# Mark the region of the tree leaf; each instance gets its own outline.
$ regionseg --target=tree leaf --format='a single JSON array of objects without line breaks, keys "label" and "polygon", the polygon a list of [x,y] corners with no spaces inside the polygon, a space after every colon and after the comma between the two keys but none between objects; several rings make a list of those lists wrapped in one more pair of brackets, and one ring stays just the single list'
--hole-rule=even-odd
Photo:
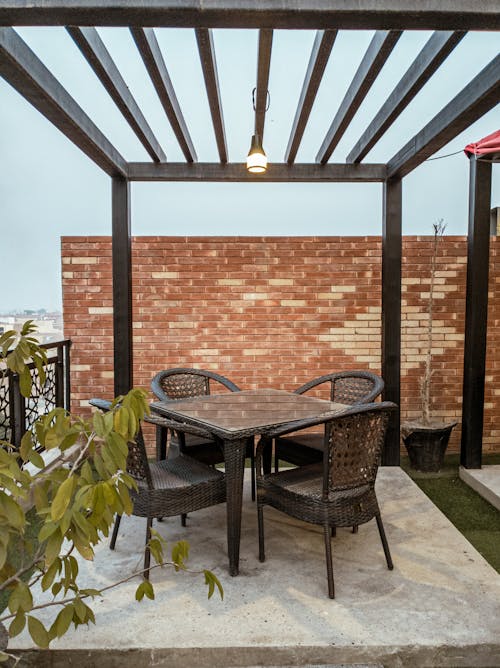
[{"label": "tree leaf", "polygon": [[27,617],[28,621],[28,629],[31,637],[37,646],[43,649],[48,648],[50,641],[49,635],[43,624],[39,620],[32,616],[28,615]]},{"label": "tree leaf", "polygon": [[154,601],[154,590],[152,585],[149,580],[144,579],[142,583],[138,587],[136,591],[135,597],[137,601],[141,601],[144,596]]},{"label": "tree leaf", "polygon": [[56,521],[62,518],[70,503],[74,487],[75,478],[69,476],[60,486],[53,500],[51,508],[51,514],[52,520]]},{"label": "tree leaf", "polygon": [[135,598],[137,601],[141,601],[145,595],[144,584],[145,580],[136,588]]},{"label": "tree leaf", "polygon": [[62,637],[68,630],[71,623],[73,617],[74,609],[72,604],[71,604],[64,607],[58,614],[54,623],[55,628],[57,637]]},{"label": "tree leaf", "polygon": [[47,565],[50,566],[55,559],[59,556],[63,539],[62,533],[58,530],[51,535],[48,540],[45,550],[45,560]]},{"label": "tree leaf", "polygon": [[187,560],[189,553],[189,542],[181,540],[174,544],[171,554],[175,569],[177,571],[180,569],[185,569],[186,567],[184,562]]},{"label": "tree leaf", "polygon": [[5,516],[11,526],[20,529],[24,527],[25,521],[25,515],[18,503],[17,503],[8,495],[4,493],[0,493],[0,510]]},{"label": "tree leaf", "polygon": [[38,536],[39,542],[43,542],[49,538],[58,528],[57,524],[53,522],[47,522],[41,528]]},{"label": "tree leaf", "polygon": [[80,598],[76,597],[73,603],[73,605],[75,610],[78,617],[81,622],[84,622],[86,618],[86,607]]},{"label": "tree leaf", "polygon": [[26,366],[19,374],[19,385],[21,394],[26,398],[29,398],[31,394],[32,383],[32,379],[30,371]]},{"label": "tree leaf", "polygon": [[205,582],[209,587],[208,594],[208,598],[210,599],[214,592],[215,586],[217,587],[222,600],[224,596],[223,588],[219,580],[212,572],[208,570],[204,570]]},{"label": "tree leaf", "polygon": [[89,484],[93,484],[94,482],[94,477],[92,471],[92,469],[88,461],[86,460],[83,464],[81,468],[81,477]]},{"label": "tree leaf", "polygon": [[9,637],[14,637],[23,631],[26,623],[26,618],[25,614],[22,610],[18,610],[17,614],[11,623],[9,627]]},{"label": "tree leaf", "polygon": [[2,543],[0,543],[0,570],[3,568],[7,559],[7,546]]},{"label": "tree leaf", "polygon": [[45,591],[50,588],[55,578],[59,571],[60,567],[60,559],[55,559],[47,570],[43,577],[41,582],[42,590]]},{"label": "tree leaf", "polygon": [[8,605],[10,612],[13,614],[20,610],[27,612],[33,607],[33,600],[31,592],[28,585],[20,580],[16,585],[9,598]]},{"label": "tree leaf", "polygon": [[27,461],[30,453],[33,448],[33,444],[32,433],[31,431],[26,431],[23,435],[21,441],[19,452],[23,460],[23,461]]},{"label": "tree leaf", "polygon": [[75,541],[75,546],[79,553],[80,553],[82,557],[88,561],[92,561],[94,558],[94,553],[91,547],[87,545],[80,543],[76,543]]},{"label": "tree leaf", "polygon": [[28,457],[29,462],[39,469],[41,469],[45,467],[45,463],[43,459],[39,453],[35,450],[31,450]]},{"label": "tree leaf", "polygon": [[38,514],[49,506],[48,499],[45,488],[43,484],[37,483],[39,484],[34,484],[32,488],[33,492],[33,497]]}]

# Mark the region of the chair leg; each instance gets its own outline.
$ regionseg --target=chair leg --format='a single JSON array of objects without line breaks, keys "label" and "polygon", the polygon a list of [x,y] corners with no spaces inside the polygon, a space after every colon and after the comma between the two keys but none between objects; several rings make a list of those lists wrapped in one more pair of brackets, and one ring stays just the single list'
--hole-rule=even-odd
[{"label": "chair leg", "polygon": [[336,532],[337,534],[336,528],[337,527],[333,526],[331,528],[331,538],[336,537]]},{"label": "chair leg", "polygon": [[331,538],[331,530],[329,525],[325,523],[324,528],[324,535],[325,543],[326,561],[328,582],[328,586],[329,596],[332,600],[335,597],[334,586],[333,568],[332,561]]},{"label": "chair leg", "polygon": [[144,579],[149,580],[150,566],[150,557],[151,557],[149,545],[149,541],[151,538],[151,530],[152,526],[153,518],[147,517],[146,540],[145,545],[144,568],[144,576],[143,574]]},{"label": "chair leg", "polygon": [[264,474],[271,474],[272,450],[272,440],[266,439],[266,443],[263,449],[262,460],[263,470]]},{"label": "chair leg", "polygon": [[274,471],[275,473],[279,472],[279,460],[275,453],[274,464]]},{"label": "chair leg", "polygon": [[251,495],[252,501],[255,501],[256,497],[256,485],[255,464],[255,458],[253,453],[252,452],[251,459]]},{"label": "chair leg", "polygon": [[380,513],[376,515],[376,519],[380,537],[383,547],[388,569],[391,570],[394,568],[386,536],[381,517]]},{"label": "chair leg", "polygon": [[264,563],[265,559],[264,533],[263,504],[258,502],[257,500],[258,524],[259,550],[259,561]]},{"label": "chair leg", "polygon": [[117,514],[116,517],[113,529],[110,545],[110,549],[113,550],[115,549],[115,546],[119,528],[121,519],[121,515]]},{"label": "chair leg", "polygon": [[186,513],[182,513],[184,514],[181,514],[181,525],[184,527],[186,527],[187,514]]},{"label": "chair leg", "polygon": [[358,525],[353,525],[352,529],[352,533],[355,534],[359,533],[358,532],[358,527],[359,529]]}]

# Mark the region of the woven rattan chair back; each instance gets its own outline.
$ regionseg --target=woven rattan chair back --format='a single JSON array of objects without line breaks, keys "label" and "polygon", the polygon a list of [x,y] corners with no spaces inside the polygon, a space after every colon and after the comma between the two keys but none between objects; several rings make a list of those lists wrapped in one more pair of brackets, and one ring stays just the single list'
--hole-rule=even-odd
[{"label": "woven rattan chair back", "polygon": [[140,428],[135,440],[128,443],[127,471],[137,482],[146,484],[149,489],[153,489],[153,483],[143,435],[142,428]]},{"label": "woven rattan chair back", "polygon": [[393,408],[391,404],[381,403],[357,409],[357,412],[336,419],[326,425],[325,435],[328,451],[328,456],[324,458],[324,465],[326,470],[324,494],[369,485],[374,485],[390,413]]},{"label": "woven rattan chair back", "polygon": [[328,374],[313,379],[295,390],[295,393],[302,394],[310,391],[314,389],[319,390],[322,385],[329,385],[329,400],[350,405],[362,403],[369,403],[375,400],[383,391],[384,385],[382,378],[374,373],[366,371],[346,371]]},{"label": "woven rattan chair back", "polygon": [[238,391],[241,389],[225,377],[219,374],[206,370],[187,368],[175,368],[161,371],[154,376],[151,383],[151,388],[156,397],[160,400],[165,401],[179,400],[211,394],[211,384],[219,385],[219,391],[223,387],[232,391]]},{"label": "woven rattan chair back", "polygon": [[[141,426],[135,440],[128,443],[127,471],[138,483],[143,482],[149,489],[153,488],[151,472],[147,456],[143,434]],[[89,400],[89,404],[104,412],[111,409],[112,402],[108,400],[94,398]]]}]

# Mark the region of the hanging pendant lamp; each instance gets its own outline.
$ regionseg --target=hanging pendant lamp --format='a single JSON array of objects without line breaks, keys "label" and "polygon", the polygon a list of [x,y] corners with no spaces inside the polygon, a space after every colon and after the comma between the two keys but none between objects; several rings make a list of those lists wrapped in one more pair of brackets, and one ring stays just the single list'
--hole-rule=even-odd
[{"label": "hanging pendant lamp", "polygon": [[262,146],[260,138],[258,134],[254,134],[252,137],[251,146],[247,157],[246,166],[247,170],[252,173],[265,173],[267,169],[267,157]]}]

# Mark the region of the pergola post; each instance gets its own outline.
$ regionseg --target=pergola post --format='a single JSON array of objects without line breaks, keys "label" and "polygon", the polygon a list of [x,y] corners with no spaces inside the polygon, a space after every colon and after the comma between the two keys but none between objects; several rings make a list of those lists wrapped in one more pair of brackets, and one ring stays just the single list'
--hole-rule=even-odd
[{"label": "pergola post", "polygon": [[382,266],[382,374],[385,384],[383,399],[397,404],[398,410],[392,414],[382,457],[382,465],[398,466],[400,462],[400,374],[401,352],[401,272],[402,250],[402,179],[390,179],[384,183],[383,200]]},{"label": "pergola post", "polygon": [[472,155],[470,163],[469,212],[466,298],[462,422],[461,451],[461,465],[467,468],[481,468],[482,448],[485,372],[488,299],[489,253],[491,187],[492,162],[478,160]]},{"label": "pergola post", "polygon": [[133,384],[133,367],[132,322],[132,281],[131,246],[130,184],[128,180],[115,175],[112,179],[112,264],[113,286],[113,323],[114,345],[114,392],[115,396],[128,392]]}]

